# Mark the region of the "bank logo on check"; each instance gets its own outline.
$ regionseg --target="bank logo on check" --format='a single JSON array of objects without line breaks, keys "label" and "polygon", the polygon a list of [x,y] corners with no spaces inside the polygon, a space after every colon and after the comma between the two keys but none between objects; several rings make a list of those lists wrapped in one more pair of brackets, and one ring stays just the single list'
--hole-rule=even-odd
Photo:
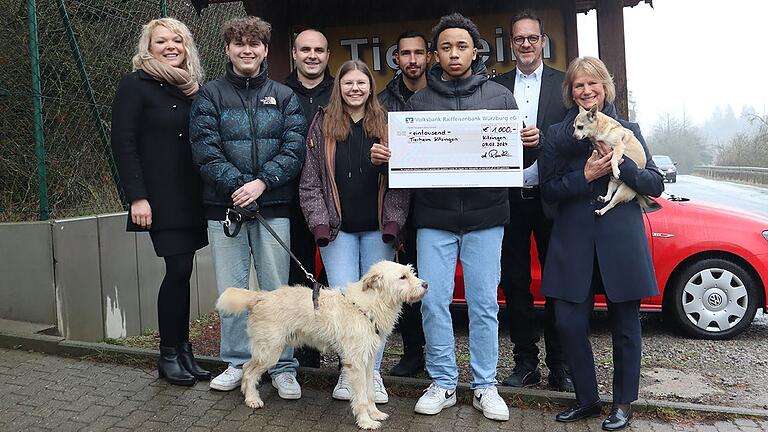
[{"label": "bank logo on check", "polygon": [[405,123],[407,124],[411,124],[414,123],[414,118],[412,117],[406,117],[405,119]]}]

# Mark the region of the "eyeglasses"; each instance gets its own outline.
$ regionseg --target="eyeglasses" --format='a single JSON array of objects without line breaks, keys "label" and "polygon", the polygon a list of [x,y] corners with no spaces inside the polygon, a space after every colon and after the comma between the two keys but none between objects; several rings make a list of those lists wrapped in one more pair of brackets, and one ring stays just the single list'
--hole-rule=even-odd
[{"label": "eyeglasses", "polygon": [[345,89],[351,89],[356,86],[361,89],[366,88],[370,85],[367,81],[360,81],[356,82],[352,81],[344,81],[340,83],[341,87]]},{"label": "eyeglasses", "polygon": [[532,45],[533,45],[537,43],[542,39],[543,39],[544,35],[530,35],[528,36],[518,36],[513,38],[512,40],[514,44],[519,45],[523,45],[524,41],[526,40]]}]

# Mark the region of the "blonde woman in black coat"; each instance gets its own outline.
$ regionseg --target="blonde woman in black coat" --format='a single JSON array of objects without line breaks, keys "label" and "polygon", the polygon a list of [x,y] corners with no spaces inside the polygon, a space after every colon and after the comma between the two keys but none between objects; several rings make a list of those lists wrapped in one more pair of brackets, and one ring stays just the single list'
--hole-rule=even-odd
[{"label": "blonde woman in black coat", "polygon": [[195,251],[208,244],[203,215],[199,174],[192,161],[188,132],[190,107],[203,76],[198,54],[191,33],[183,23],[170,17],[151,21],[143,27],[133,62],[133,71],[121,80],[113,103],[112,120],[112,146],[124,192],[130,205],[127,231],[149,231],[157,256],[164,258],[166,270],[158,295],[158,316],[161,355],[158,365],[159,376],[173,384],[191,386],[198,380],[210,380],[210,373],[196,364],[188,337],[190,290],[190,281]]}]

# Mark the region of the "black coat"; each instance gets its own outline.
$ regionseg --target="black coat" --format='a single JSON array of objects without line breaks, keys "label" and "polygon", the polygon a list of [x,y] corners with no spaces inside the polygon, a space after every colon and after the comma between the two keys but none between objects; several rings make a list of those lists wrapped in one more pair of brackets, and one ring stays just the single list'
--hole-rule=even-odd
[{"label": "black coat", "polygon": [[285,81],[285,85],[291,88],[299,98],[306,121],[307,127],[311,124],[313,119],[320,107],[325,107],[328,105],[333,87],[334,79],[330,74],[329,68],[326,68],[323,79],[319,84],[311,89],[307,89],[298,79],[298,73],[295,68]]},{"label": "black coat", "polygon": [[[293,90],[299,100],[306,120],[307,128],[311,125],[314,118],[320,108],[328,105],[333,87],[334,79],[330,74],[330,70],[326,67],[323,80],[314,87],[310,89],[306,88],[298,79],[298,73],[296,69],[293,70],[284,83]],[[292,204],[294,211],[297,215],[301,213],[298,195],[300,176],[299,175],[291,181],[290,188],[294,196]]]},{"label": "black coat", "polygon": [[[644,214],[636,200],[618,205],[601,217],[593,213],[604,206],[596,198],[606,193],[610,174],[589,183],[584,179],[584,166],[592,151],[591,141],[573,139],[573,123],[579,108],[571,108],[563,121],[550,127],[538,160],[541,180],[541,191],[545,200],[559,204],[548,248],[541,289],[543,295],[579,304],[587,299],[592,285],[593,267],[596,256],[606,295],[611,302],[623,302],[658,295],[658,290],[644,224]],[[664,189],[662,176],[654,164],[637,124],[616,119],[633,132],[645,149],[647,161],[646,169],[639,169],[635,162],[625,156],[620,168],[620,179],[638,193],[658,197]],[[606,114],[617,119],[615,106],[609,104],[602,110]]]},{"label": "black coat", "polygon": [[[204,226],[201,191],[201,180],[197,169],[193,163],[189,138],[189,114],[192,101],[176,87],[156,80],[142,70],[138,70],[123,77],[118,86],[117,93],[113,101],[111,134],[112,148],[120,178],[120,182],[129,203],[144,198],[148,200],[152,210],[152,231]],[[142,231],[142,228],[132,223],[129,214],[128,231]]]},{"label": "black coat", "polygon": [[402,72],[398,71],[394,78],[388,83],[384,90],[378,94],[378,99],[380,103],[385,109],[388,112],[397,112],[405,110],[407,101],[405,99],[400,90],[400,84],[403,80],[403,76]]},{"label": "black coat", "polygon": [[[462,233],[504,225],[509,222],[508,188],[435,188],[433,189],[416,189],[413,193],[413,221],[416,228],[430,228]],[[503,86],[489,80],[486,68],[479,57],[472,64],[472,76],[461,80],[443,81],[442,76],[443,71],[439,64],[434,65],[429,72],[428,85],[413,95],[406,104],[406,110],[413,111],[458,110],[509,110],[518,108],[511,92]]]},{"label": "black coat", "polygon": [[[541,84],[537,114],[537,126],[540,131],[540,145],[536,147],[524,147],[524,166],[528,167],[537,159],[545,133],[551,125],[561,122],[565,116],[567,111],[562,100],[562,84],[564,80],[564,73],[560,71],[550,67],[545,64],[542,71]],[[492,79],[492,80],[501,84],[514,93],[514,89],[517,70],[516,68],[508,72],[497,76]]]},{"label": "black coat", "polygon": [[[561,122],[567,112],[562,99],[562,85],[565,77],[564,73],[545,64],[544,63],[542,73],[536,124],[540,131],[539,147],[523,147],[524,167],[530,167],[538,157],[544,139],[544,135],[551,125]],[[496,76],[493,80],[505,86],[514,93],[514,89],[517,72],[516,68],[504,74]],[[544,214],[549,219],[553,219],[556,212],[556,205],[540,201]],[[510,193],[519,195],[520,191],[516,188],[511,188]]]}]

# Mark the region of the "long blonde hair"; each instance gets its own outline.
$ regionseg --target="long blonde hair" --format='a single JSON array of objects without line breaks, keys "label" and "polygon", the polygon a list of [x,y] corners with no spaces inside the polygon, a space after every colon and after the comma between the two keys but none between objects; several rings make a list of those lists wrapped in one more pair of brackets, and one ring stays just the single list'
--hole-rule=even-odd
[{"label": "long blonde hair", "polygon": [[173,32],[182,38],[182,43],[185,49],[185,59],[181,67],[189,73],[193,81],[200,83],[204,80],[204,72],[200,62],[199,54],[192,35],[187,26],[182,22],[173,18],[162,18],[155,19],[143,26],[139,39],[136,52],[132,59],[133,72],[140,69],[142,64],[142,60],[153,57],[149,52],[149,48],[151,40],[151,34],[156,27],[162,26]]},{"label": "long blonde hair", "polygon": [[345,109],[345,103],[341,95],[341,80],[349,71],[358,70],[366,75],[370,83],[370,92],[365,105],[365,116],[363,125],[366,132],[369,136],[383,140],[387,140],[387,114],[378,101],[376,90],[376,83],[367,65],[359,60],[348,60],[342,64],[336,75],[329,103],[325,111],[325,116],[323,124],[323,132],[326,137],[331,137],[338,141],[346,140],[351,132],[350,121],[350,116]]}]

